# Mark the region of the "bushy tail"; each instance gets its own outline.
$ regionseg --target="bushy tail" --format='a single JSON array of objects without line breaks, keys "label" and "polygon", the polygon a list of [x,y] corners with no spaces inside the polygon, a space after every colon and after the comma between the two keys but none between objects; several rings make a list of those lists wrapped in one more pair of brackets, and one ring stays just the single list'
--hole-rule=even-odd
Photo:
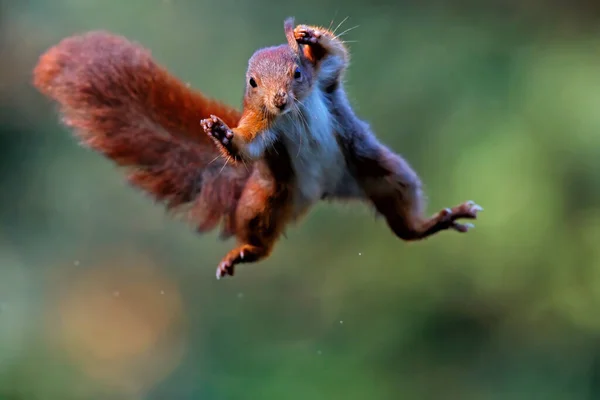
[{"label": "bushy tail", "polygon": [[219,115],[229,126],[236,126],[241,114],[238,110],[193,91],[154,62],[149,51],[123,37],[100,31],[64,39],[41,56],[34,72],[34,87],[59,104],[62,121],[72,129],[81,142],[128,170],[128,180],[135,186],[144,190],[171,210],[180,210],[182,206],[189,206],[188,213],[201,232],[213,229],[224,218],[223,236],[229,236],[235,232],[232,222],[236,204],[249,173],[243,166],[227,164],[200,126],[200,121],[212,114]]}]

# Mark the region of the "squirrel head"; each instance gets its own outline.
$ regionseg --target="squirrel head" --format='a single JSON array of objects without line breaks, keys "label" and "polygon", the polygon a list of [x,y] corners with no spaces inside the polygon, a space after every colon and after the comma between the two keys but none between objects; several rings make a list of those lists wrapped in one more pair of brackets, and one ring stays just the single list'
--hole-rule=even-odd
[{"label": "squirrel head", "polygon": [[303,55],[293,37],[288,34],[288,26],[289,20],[286,20],[286,35],[288,39],[288,44],[264,48],[255,52],[249,61],[246,78],[245,106],[249,106],[264,113],[268,117],[273,118],[298,108],[296,102],[300,102],[309,94],[314,82],[314,67]]}]

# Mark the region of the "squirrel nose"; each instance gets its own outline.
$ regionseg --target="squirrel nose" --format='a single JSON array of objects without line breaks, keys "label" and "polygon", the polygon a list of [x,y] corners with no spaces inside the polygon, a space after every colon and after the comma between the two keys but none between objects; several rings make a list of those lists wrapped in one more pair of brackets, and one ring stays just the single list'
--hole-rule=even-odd
[{"label": "squirrel nose", "polygon": [[282,89],[277,92],[274,97],[274,104],[276,108],[282,109],[286,106],[287,102],[287,93],[286,91]]}]

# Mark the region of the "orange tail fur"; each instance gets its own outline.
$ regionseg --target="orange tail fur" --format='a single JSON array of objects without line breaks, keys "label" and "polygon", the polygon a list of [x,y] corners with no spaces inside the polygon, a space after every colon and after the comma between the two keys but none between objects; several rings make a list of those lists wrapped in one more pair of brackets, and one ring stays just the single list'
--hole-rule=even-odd
[{"label": "orange tail fur", "polygon": [[100,31],[64,39],[41,56],[34,72],[34,87],[59,104],[63,122],[72,129],[81,143],[104,155],[118,165],[128,168],[128,180],[135,186],[144,190],[171,210],[179,210],[183,206],[189,206],[188,214],[201,232],[211,230],[224,220],[222,235],[226,237],[234,235],[233,215],[238,199],[250,172],[243,166],[228,164],[200,126],[200,120],[217,114],[228,124],[236,127],[241,114],[238,110],[193,91],[154,62],[149,51],[123,37]]}]

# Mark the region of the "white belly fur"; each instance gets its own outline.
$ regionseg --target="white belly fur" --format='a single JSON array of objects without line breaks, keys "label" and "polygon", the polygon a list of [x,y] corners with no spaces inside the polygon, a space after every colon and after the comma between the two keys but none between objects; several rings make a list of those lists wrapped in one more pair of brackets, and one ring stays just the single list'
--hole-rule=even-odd
[{"label": "white belly fur", "polygon": [[321,91],[315,90],[306,98],[302,101],[302,105],[296,103],[302,115],[295,109],[286,114],[273,129],[278,137],[282,139],[288,150],[297,180],[297,188],[294,201],[295,215],[301,214],[309,207],[320,200],[326,192],[335,190],[343,178],[345,171],[345,161],[335,136],[334,121],[326,106],[325,100]]}]

